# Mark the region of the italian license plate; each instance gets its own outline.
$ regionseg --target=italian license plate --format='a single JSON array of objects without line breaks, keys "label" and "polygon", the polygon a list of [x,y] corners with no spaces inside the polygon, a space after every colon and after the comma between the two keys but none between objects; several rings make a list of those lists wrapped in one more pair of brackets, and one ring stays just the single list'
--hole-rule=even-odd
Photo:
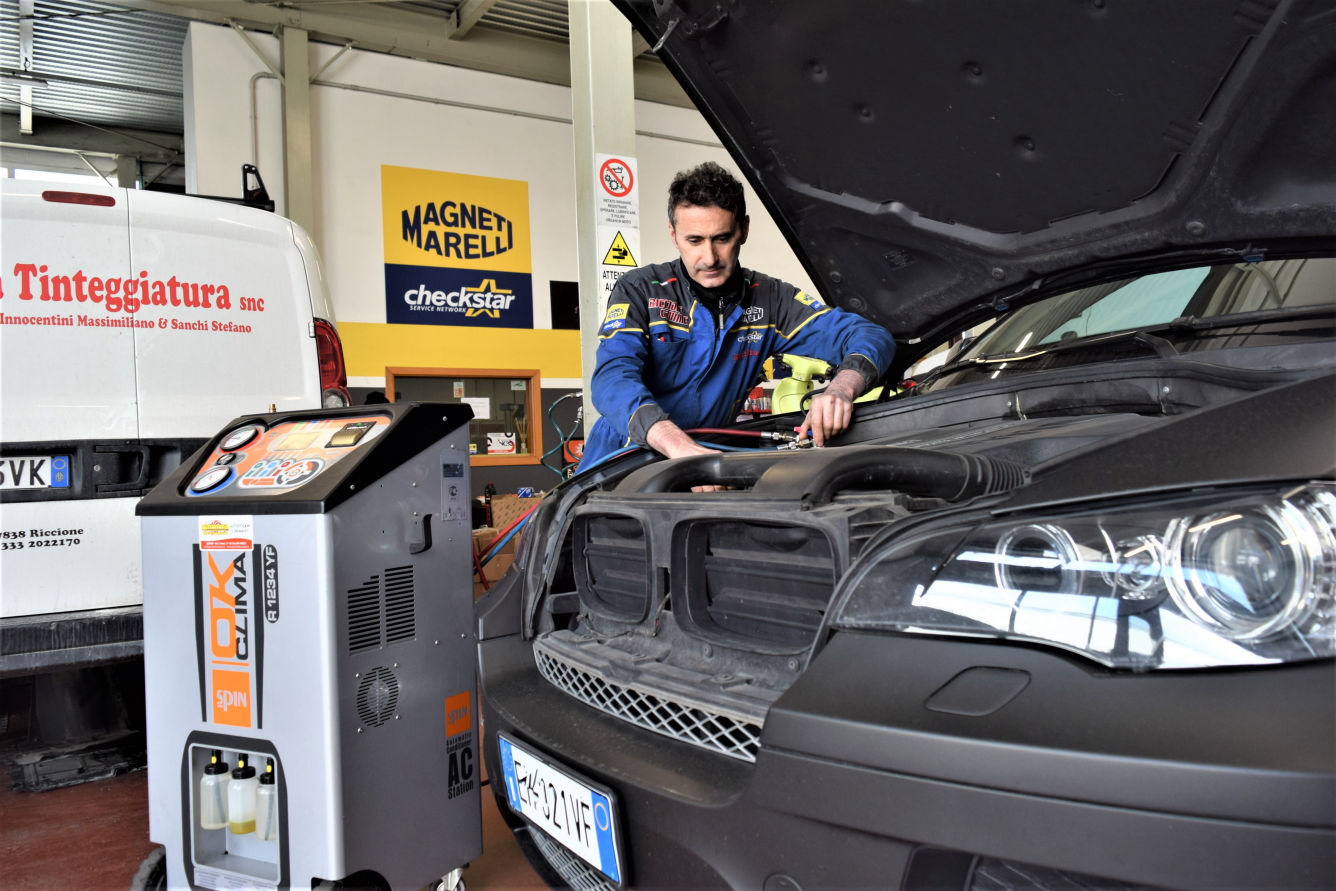
[{"label": "italian license plate", "polygon": [[498,741],[508,802],[512,809],[530,821],[575,855],[598,870],[614,883],[622,885],[617,816],[611,791],[595,787],[544,757],[499,734]]},{"label": "italian license plate", "polygon": [[22,490],[52,488],[68,488],[70,484],[70,458],[66,456],[0,456],[0,489],[9,490]]}]

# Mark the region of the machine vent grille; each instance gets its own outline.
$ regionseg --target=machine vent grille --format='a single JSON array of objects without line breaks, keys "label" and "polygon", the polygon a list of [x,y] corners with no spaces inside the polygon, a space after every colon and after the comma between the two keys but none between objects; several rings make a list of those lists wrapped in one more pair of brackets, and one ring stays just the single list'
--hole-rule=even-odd
[{"label": "machine vent grille", "polygon": [[348,589],[347,614],[349,652],[353,653],[401,641],[412,640],[416,633],[416,605],[413,565],[386,568],[382,574],[373,575],[357,586]]},{"label": "machine vent grille", "polygon": [[365,649],[379,646],[381,642],[381,604],[379,576],[373,576],[363,584],[348,591],[348,614],[349,648],[350,652],[355,652]]},{"label": "machine vent grille", "polygon": [[369,726],[380,726],[392,718],[395,713],[399,696],[399,683],[395,674],[390,668],[376,667],[362,674],[356,697],[356,706],[363,723]]},{"label": "machine vent grille", "polygon": [[413,639],[415,635],[415,607],[413,565],[408,565],[386,569],[385,576],[386,605],[385,607],[386,643]]}]

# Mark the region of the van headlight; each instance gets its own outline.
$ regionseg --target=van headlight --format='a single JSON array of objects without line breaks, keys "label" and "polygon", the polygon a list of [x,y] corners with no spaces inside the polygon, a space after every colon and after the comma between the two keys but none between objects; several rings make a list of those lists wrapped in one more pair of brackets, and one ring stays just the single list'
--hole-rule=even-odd
[{"label": "van headlight", "polygon": [[1336,485],[1316,483],[1279,492],[1198,498],[1154,505],[989,522],[890,542],[860,560],[835,612],[835,628],[981,636],[1060,646],[1111,667],[1137,669],[1192,668],[1296,661],[1336,656]]}]

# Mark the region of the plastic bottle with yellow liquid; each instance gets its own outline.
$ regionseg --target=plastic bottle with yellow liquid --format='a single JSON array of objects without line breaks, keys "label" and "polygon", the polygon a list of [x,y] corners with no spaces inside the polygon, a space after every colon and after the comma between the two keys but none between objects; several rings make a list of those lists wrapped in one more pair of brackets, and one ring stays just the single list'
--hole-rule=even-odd
[{"label": "plastic bottle with yellow liquid", "polygon": [[248,764],[245,755],[238,755],[238,765],[232,772],[228,790],[228,828],[231,833],[239,835],[254,832],[256,824],[257,786],[256,770]]}]

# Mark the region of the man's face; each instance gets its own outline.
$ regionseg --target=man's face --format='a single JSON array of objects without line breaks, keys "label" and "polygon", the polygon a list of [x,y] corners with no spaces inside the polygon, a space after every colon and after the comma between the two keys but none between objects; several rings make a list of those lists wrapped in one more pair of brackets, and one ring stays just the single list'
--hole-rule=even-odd
[{"label": "man's face", "polygon": [[690,276],[703,287],[717,287],[725,283],[737,268],[740,248],[747,238],[749,219],[745,216],[739,221],[732,212],[713,206],[678,205],[669,228],[670,235]]}]

